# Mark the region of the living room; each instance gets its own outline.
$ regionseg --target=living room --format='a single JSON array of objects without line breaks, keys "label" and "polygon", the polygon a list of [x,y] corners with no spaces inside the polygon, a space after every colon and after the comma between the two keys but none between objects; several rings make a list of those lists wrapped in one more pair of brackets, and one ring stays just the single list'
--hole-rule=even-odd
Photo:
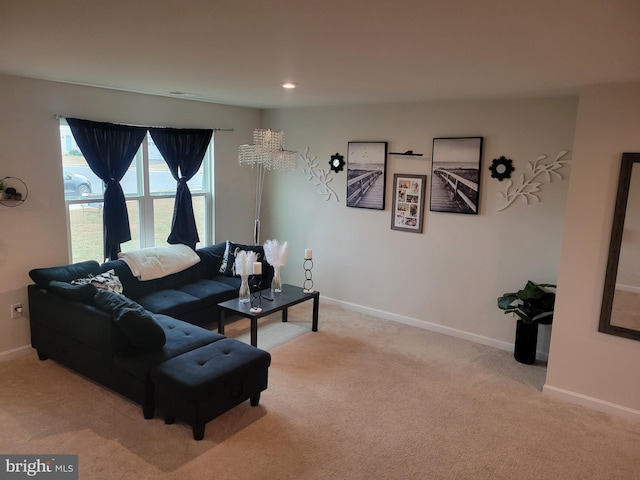
[{"label": "living room", "polygon": [[[597,332],[620,161],[623,152],[640,152],[640,75],[610,80],[590,78],[573,93],[541,94],[507,98],[452,98],[363,104],[263,108],[174,98],[7,74],[0,63],[0,174],[21,177],[29,187],[28,201],[13,209],[0,207],[0,359],[7,360],[30,354],[28,310],[22,320],[10,319],[9,305],[26,302],[29,269],[70,262],[61,170],[58,120],[55,115],[137,125],[234,129],[215,133],[215,241],[231,240],[250,243],[253,236],[255,173],[250,167],[237,165],[238,145],[250,143],[255,127],[286,131],[286,148],[317,158],[320,169],[328,170],[330,156],[339,153],[347,160],[348,141],[388,141],[389,151],[422,153],[422,158],[388,155],[386,205],[382,211],[346,207],[346,172],[329,172],[337,198],[326,200],[301,169],[290,172],[267,171],[262,205],[262,241],[272,238],[290,242],[290,262],[282,270],[284,282],[302,284],[304,248],[314,249],[313,281],[323,301],[390,321],[435,331],[503,350],[512,350],[516,322],[496,308],[496,296],[521,287],[528,280],[559,284],[553,326],[540,330],[540,361],[548,361],[543,394],[636,420],[640,418],[640,390],[635,370],[629,366],[640,363],[640,343]],[[393,174],[431,175],[432,139],[442,137],[484,137],[479,215],[425,213],[423,234],[400,232],[390,228]],[[514,179],[542,154],[552,159],[567,149],[570,161],[559,170],[563,178],[542,183],[539,202],[517,202],[498,213],[505,184],[490,176],[491,161],[502,156],[513,159]],[[637,19],[638,8],[627,5],[628,17]],[[573,34],[593,25],[574,25]]]}]

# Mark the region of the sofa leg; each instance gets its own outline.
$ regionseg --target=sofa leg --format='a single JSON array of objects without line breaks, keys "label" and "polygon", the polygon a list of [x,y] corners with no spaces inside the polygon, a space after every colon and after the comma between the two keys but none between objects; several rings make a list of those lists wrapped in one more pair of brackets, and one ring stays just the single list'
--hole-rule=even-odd
[{"label": "sofa leg", "polygon": [[250,404],[253,408],[254,407],[258,406],[260,398],[260,393],[250,397]]},{"label": "sofa leg", "polygon": [[150,405],[147,404],[143,405],[143,414],[145,419],[153,419],[154,417],[155,412],[155,408],[153,404]]},{"label": "sofa leg", "polygon": [[173,415],[165,414],[165,418],[164,423],[168,425],[172,424],[175,422],[175,418]]},{"label": "sofa leg", "polygon": [[37,352],[38,358],[40,361],[44,361],[49,359],[48,355],[45,354],[39,350]]},{"label": "sofa leg", "polygon": [[193,435],[194,440],[199,441],[203,439],[204,438],[205,426],[204,424],[197,424],[192,427]]}]

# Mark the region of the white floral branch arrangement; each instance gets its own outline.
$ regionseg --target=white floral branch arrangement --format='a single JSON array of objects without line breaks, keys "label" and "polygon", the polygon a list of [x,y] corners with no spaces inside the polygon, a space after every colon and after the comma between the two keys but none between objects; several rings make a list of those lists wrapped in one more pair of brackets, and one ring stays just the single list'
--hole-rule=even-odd
[{"label": "white floral branch arrangement", "polygon": [[241,250],[236,254],[234,268],[235,266],[235,273],[239,275],[245,279],[253,273],[253,265],[257,260],[257,256],[256,252],[252,251],[247,251]]},{"label": "white floral branch arrangement", "polygon": [[568,150],[561,150],[556,156],[554,161],[547,163],[542,163],[548,156],[544,154],[539,155],[535,162],[528,162],[527,164],[530,171],[530,175],[527,179],[523,173],[519,177],[519,181],[520,185],[516,187],[511,180],[508,181],[504,192],[499,192],[498,195],[506,201],[497,211],[502,211],[509,207],[517,198],[521,198],[525,204],[528,204],[530,199],[537,201],[541,199],[535,194],[541,190],[542,181],[533,181],[541,175],[544,175],[544,180],[550,183],[554,176],[562,181],[563,177],[557,170],[565,164],[569,163],[570,159],[562,159],[568,152]]},{"label": "white floral branch arrangement", "polygon": [[319,168],[319,166],[316,161],[317,156],[310,158],[308,154],[309,150],[309,146],[305,150],[304,154],[298,154],[304,163],[303,169],[304,173],[308,176],[307,179],[309,181],[313,180],[316,186],[320,187],[317,191],[320,195],[324,195],[327,202],[333,196],[337,202],[338,200],[337,194],[328,184],[334,179],[328,177],[329,172]]},{"label": "white floral branch arrangement", "polygon": [[267,240],[263,246],[266,260],[274,267],[274,274],[271,286],[272,291],[276,292],[280,292],[282,289],[280,274],[280,268],[286,264],[288,257],[289,247],[287,241],[281,244],[276,239],[272,240]]},{"label": "white floral branch arrangement", "polygon": [[273,240],[267,240],[263,246],[266,260],[275,268],[273,269],[278,269],[286,264],[288,256],[289,247],[287,241],[281,244],[275,239]]}]

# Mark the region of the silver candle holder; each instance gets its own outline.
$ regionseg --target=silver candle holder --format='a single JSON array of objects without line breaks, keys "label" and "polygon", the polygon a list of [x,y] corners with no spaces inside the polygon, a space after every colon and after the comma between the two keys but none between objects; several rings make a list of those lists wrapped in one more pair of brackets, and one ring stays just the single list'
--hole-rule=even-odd
[{"label": "silver candle holder", "polygon": [[262,312],[261,304],[262,298],[261,299],[262,281],[262,264],[259,262],[255,262],[253,266],[253,274],[250,282],[251,298],[251,302],[250,313],[257,313]]},{"label": "silver candle holder", "polygon": [[303,293],[314,293],[313,287],[312,270],[313,266],[312,251],[309,249],[305,249],[305,258],[303,263],[303,267],[305,271],[305,279],[303,285]]}]

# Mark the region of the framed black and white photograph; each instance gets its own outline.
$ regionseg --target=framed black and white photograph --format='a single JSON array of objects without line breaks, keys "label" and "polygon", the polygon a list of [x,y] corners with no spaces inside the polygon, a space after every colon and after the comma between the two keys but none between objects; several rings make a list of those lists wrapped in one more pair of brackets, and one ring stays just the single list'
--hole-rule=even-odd
[{"label": "framed black and white photograph", "polygon": [[461,137],[457,138],[433,138],[431,186],[430,193],[430,211],[466,214],[478,214],[481,164],[483,145],[483,137]]},{"label": "framed black and white photograph", "polygon": [[385,210],[386,169],[387,155],[387,142],[348,142],[347,179],[347,206],[352,207]]},{"label": "framed black and white photograph", "polygon": [[425,199],[426,181],[428,176],[422,175],[394,174],[393,187],[393,201],[392,208],[391,229],[417,233],[422,233]]}]

